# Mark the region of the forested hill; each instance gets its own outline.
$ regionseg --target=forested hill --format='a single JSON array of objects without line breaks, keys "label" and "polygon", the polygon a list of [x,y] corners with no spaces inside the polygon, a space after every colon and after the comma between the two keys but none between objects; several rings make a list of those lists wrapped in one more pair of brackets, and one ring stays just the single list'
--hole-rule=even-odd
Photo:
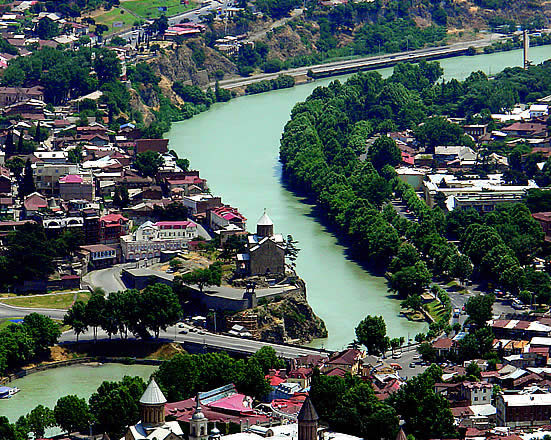
[{"label": "forested hill", "polygon": [[[518,68],[507,69],[490,81],[482,72],[472,73],[463,83],[456,80],[437,82],[442,72],[438,63],[422,63],[418,65],[398,65],[387,80],[375,72],[356,74],[344,83],[333,81],[328,87],[317,87],[308,98],[295,106],[281,140],[280,156],[285,175],[296,189],[311,196],[328,219],[350,238],[356,258],[370,263],[376,270],[393,272],[389,277],[391,288],[404,297],[409,295],[415,298],[428,286],[432,276],[464,279],[474,276],[490,280],[517,294],[527,288],[543,302],[549,302],[551,282],[547,273],[536,272],[529,266],[542,251],[543,233],[524,204],[499,206],[494,213],[481,216],[474,211],[453,211],[447,214],[438,207],[431,209],[416,195],[412,188],[397,178],[393,167],[401,163],[401,155],[394,141],[383,134],[400,129],[410,128],[418,142],[429,149],[437,145],[467,145],[476,148],[471,138],[464,135],[461,127],[438,115],[442,114],[466,118],[468,122],[491,123],[490,111],[508,107],[517,102],[527,102],[551,93],[551,62],[525,70]],[[401,197],[418,218],[418,222],[409,221],[398,215],[388,201],[393,197]],[[547,163],[543,170],[535,169],[530,176],[545,186],[550,183],[551,164]],[[365,162],[358,159],[366,148],[366,140],[376,133],[382,134],[369,148]],[[482,175],[493,171],[487,163],[481,163],[477,171]],[[511,181],[528,178],[511,172],[507,177]],[[484,152],[491,152],[501,146],[490,144]],[[459,249],[451,242],[450,238],[459,239]]]}]

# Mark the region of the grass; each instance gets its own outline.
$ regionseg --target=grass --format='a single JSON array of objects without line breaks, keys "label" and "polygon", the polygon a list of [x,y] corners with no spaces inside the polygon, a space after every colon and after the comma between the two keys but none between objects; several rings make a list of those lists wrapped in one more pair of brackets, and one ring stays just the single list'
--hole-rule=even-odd
[{"label": "grass", "polygon": [[[40,308],[67,309],[72,305],[74,294],[72,293],[62,293],[60,294],[41,296],[24,296],[2,299],[3,303],[19,307]],[[81,292],[77,294],[77,300],[87,302],[91,295],[89,292]]]},{"label": "grass", "polygon": [[[131,14],[118,8],[114,8],[94,18],[97,24],[103,24],[109,27],[109,30],[105,33],[108,35],[117,32],[123,31],[129,29],[133,26],[134,22],[139,21],[139,19]],[[118,27],[112,26],[117,22],[122,22],[122,26]]]},{"label": "grass", "polygon": [[[9,319],[0,319],[0,330],[2,330],[12,324],[15,324]],[[12,318],[10,319],[14,319],[16,318]]]},{"label": "grass", "polygon": [[428,313],[432,316],[435,321],[438,321],[445,313],[445,309],[443,305],[437,300],[435,300],[427,304],[427,309]]},{"label": "grass", "polygon": [[[180,0],[131,0],[127,1],[122,1],[120,6],[146,19],[154,19],[164,14],[168,16],[176,15],[185,12],[186,10],[193,9],[197,5],[190,1],[188,5],[180,4]],[[167,7],[167,12],[161,12],[158,8],[161,7]]]}]

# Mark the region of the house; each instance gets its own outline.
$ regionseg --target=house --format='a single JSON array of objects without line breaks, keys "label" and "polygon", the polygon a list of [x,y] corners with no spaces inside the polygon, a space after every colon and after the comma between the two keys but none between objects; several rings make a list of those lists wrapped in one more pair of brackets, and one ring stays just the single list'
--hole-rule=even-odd
[{"label": "house", "polygon": [[461,383],[460,392],[461,400],[465,400],[469,402],[469,406],[474,405],[478,405],[491,404],[493,388],[492,384],[485,382],[473,382],[465,381]]},{"label": "house", "polygon": [[135,155],[148,151],[153,151],[162,154],[168,152],[168,147],[169,139],[137,139],[135,143]]},{"label": "house", "polygon": [[545,137],[547,134],[547,129],[546,124],[541,123],[537,122],[516,122],[500,130],[510,136],[517,136],[526,138],[539,137]]},{"label": "house", "polygon": [[85,200],[92,201],[95,197],[95,186],[91,175],[86,175],[70,174],[59,179],[59,195],[62,200]]},{"label": "house", "polygon": [[113,247],[101,244],[97,244],[95,245],[91,245],[81,246],[80,248],[84,253],[87,257],[87,261],[88,265],[92,266],[94,270],[97,269],[109,267],[117,262],[117,253],[115,248]]},{"label": "house", "polygon": [[59,180],[62,176],[78,174],[79,168],[77,164],[53,163],[37,162],[33,168],[33,176],[36,188],[40,193],[49,195],[50,196],[55,196],[59,195]]},{"label": "house", "polygon": [[487,132],[488,124],[472,124],[468,125],[464,125],[463,128],[464,132],[468,135],[472,136],[473,138],[477,139],[482,136],[484,136]]},{"label": "house", "polygon": [[360,350],[354,349],[346,349],[346,350],[339,352],[333,354],[325,364],[323,368],[323,373],[329,373],[333,369],[340,368],[354,375],[359,374],[361,362],[362,362],[363,354]]},{"label": "house", "polygon": [[447,357],[452,350],[454,344],[452,339],[446,337],[442,337],[433,342],[432,346],[436,351],[438,357],[441,358],[447,358]]},{"label": "house", "polygon": [[24,217],[29,218],[48,208],[48,203],[46,198],[38,192],[34,192],[26,197],[23,204]]},{"label": "house", "polygon": [[207,211],[207,218],[210,228],[215,231],[218,230],[223,229],[230,225],[233,225],[242,230],[246,230],[246,219],[237,209],[227,205],[219,207]]},{"label": "house", "polygon": [[109,214],[101,217],[99,220],[100,229],[99,234],[100,243],[105,244],[118,244],[120,237],[126,235],[129,229],[129,220],[125,217],[119,214]]},{"label": "house", "polygon": [[548,115],[548,105],[546,104],[532,104],[529,109],[531,119],[537,118]]},{"label": "house", "polygon": [[18,87],[0,87],[0,106],[3,107],[19,102],[24,101],[31,99],[35,100],[44,101],[44,94],[42,86],[35,86],[30,88]]},{"label": "house", "polygon": [[311,380],[313,373],[313,368],[300,367],[291,370],[288,374],[287,382],[300,384],[302,388],[307,388],[310,386]]}]

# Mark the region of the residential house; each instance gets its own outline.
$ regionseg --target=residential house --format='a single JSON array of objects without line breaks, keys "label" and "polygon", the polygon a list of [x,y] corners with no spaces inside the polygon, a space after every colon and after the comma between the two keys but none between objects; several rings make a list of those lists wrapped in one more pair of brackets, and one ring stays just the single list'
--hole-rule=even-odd
[{"label": "residential house", "polygon": [[322,371],[325,373],[328,373],[332,370],[336,368],[340,368],[352,374],[352,375],[356,375],[360,373],[360,367],[362,363],[363,354],[362,351],[355,349],[346,349],[346,350],[339,352],[334,353],[325,364]]},{"label": "residential house", "polygon": [[525,138],[544,137],[547,135],[547,128],[546,124],[537,122],[516,122],[500,130],[510,136],[516,136]]},{"label": "residential house", "polygon": [[87,263],[95,269],[105,268],[111,266],[117,262],[117,252],[115,247],[109,246],[101,244],[96,244],[94,245],[89,245],[79,247],[83,251],[87,258]]},{"label": "residential house", "polygon": [[7,168],[0,166],[0,194],[3,194],[8,195],[12,193],[12,183],[10,171]]},{"label": "residential house", "polygon": [[528,427],[548,425],[551,418],[551,393],[537,389],[530,389],[521,391],[517,393],[501,393],[496,397],[497,420],[497,426],[505,426],[513,428],[522,427]]},{"label": "residential house", "polygon": [[169,139],[137,139],[135,142],[135,155],[148,151],[153,151],[162,154],[168,152],[168,147]]},{"label": "residential house", "polygon": [[70,174],[59,179],[59,195],[62,200],[85,200],[92,201],[95,197],[95,186],[91,175],[77,174]]},{"label": "residential house", "polygon": [[545,240],[547,241],[551,241],[551,212],[540,212],[532,214],[532,217],[538,221],[542,227],[543,230],[545,234]]},{"label": "residential house", "polygon": [[23,210],[24,218],[29,218],[40,213],[48,208],[48,203],[46,197],[37,192],[34,192],[26,197],[23,204]]},{"label": "residential house", "polygon": [[100,243],[105,244],[118,244],[120,237],[128,234],[129,228],[129,220],[125,217],[119,214],[109,214],[101,217],[99,220],[100,231],[99,235]]},{"label": "residential house", "polygon": [[80,168],[75,164],[61,164],[38,162],[33,166],[33,175],[36,189],[41,193],[51,196],[59,196],[59,180],[62,176],[78,174]]},{"label": "residential house", "polygon": [[5,107],[12,104],[23,101],[26,101],[30,99],[44,101],[44,94],[42,86],[35,86],[30,88],[18,87],[0,87],[0,107]]},{"label": "residential house", "polygon": [[462,400],[465,400],[469,402],[468,406],[475,405],[491,404],[493,389],[493,385],[487,382],[473,382],[465,381],[461,383],[460,393]]},{"label": "residential house", "polygon": [[223,229],[230,225],[236,226],[242,230],[246,230],[246,219],[237,209],[227,205],[219,207],[207,211],[207,218],[210,228],[215,231],[218,230]]}]

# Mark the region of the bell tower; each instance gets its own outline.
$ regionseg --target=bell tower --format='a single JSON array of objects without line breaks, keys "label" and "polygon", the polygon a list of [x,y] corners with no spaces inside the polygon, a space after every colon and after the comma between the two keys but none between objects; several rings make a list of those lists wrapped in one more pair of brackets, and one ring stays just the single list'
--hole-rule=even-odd
[{"label": "bell tower", "polygon": [[191,418],[190,423],[190,427],[189,440],[207,440],[208,436],[207,430],[208,424],[208,420],[203,413],[201,407],[200,403],[199,394],[197,394],[196,399],[196,407],[194,413]]},{"label": "bell tower", "polygon": [[309,397],[307,397],[302,406],[297,418],[298,424],[298,440],[317,440],[317,436],[318,424],[319,418],[315,409]]},{"label": "bell tower", "polygon": [[265,210],[262,216],[259,220],[257,224],[257,237],[272,237],[274,234],[274,226],[272,221],[267,214]]}]

